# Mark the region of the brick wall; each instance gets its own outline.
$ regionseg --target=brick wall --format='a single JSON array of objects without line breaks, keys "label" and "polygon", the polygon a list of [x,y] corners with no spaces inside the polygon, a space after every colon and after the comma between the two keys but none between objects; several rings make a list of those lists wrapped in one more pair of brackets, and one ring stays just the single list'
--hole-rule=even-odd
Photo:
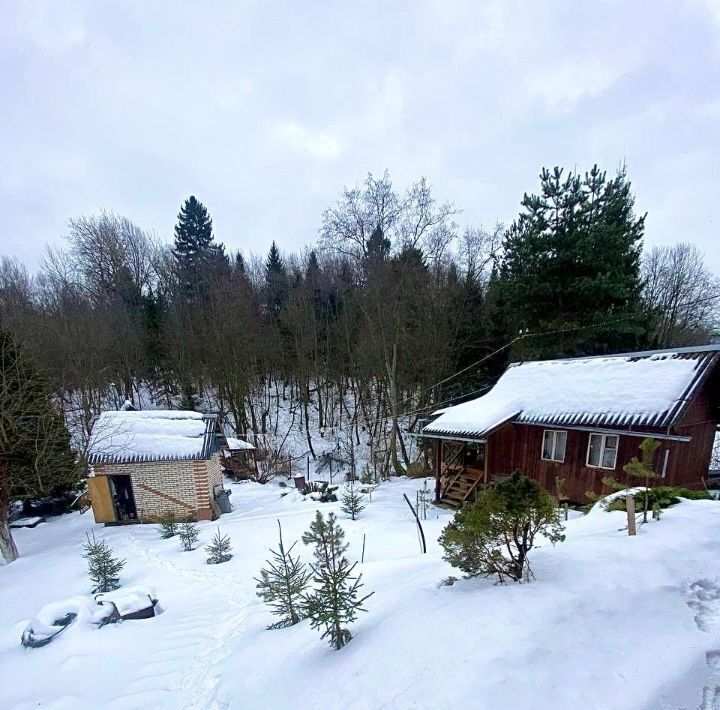
[{"label": "brick wall", "polygon": [[217,453],[209,460],[171,461],[113,464],[95,464],[93,468],[96,475],[127,474],[131,476],[138,516],[141,522],[157,522],[167,511],[173,511],[177,517],[192,517],[201,521],[215,518],[212,505],[212,485],[222,482],[221,470]]},{"label": "brick wall", "polygon": [[212,493],[213,487],[222,486],[223,481],[222,474],[223,467],[221,459],[221,452],[214,453],[208,462],[208,464],[210,487]]}]

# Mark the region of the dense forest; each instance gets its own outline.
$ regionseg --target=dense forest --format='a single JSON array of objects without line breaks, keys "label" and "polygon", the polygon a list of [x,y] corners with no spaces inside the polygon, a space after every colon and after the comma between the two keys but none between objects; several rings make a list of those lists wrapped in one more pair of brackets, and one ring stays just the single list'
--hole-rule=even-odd
[{"label": "dense forest", "polygon": [[537,194],[524,194],[516,220],[508,226],[458,226],[462,214],[453,204],[436,202],[426,179],[397,190],[387,173],[341,192],[336,204],[320,215],[318,235],[300,253],[289,253],[274,243],[268,254],[229,253],[213,226],[210,208],[191,195],[181,206],[172,242],[147,232],[124,217],[110,212],[72,218],[61,247],[49,247],[37,273],[31,274],[20,262],[5,256],[0,267],[0,316],[2,329],[42,373],[56,403],[65,413],[81,454],[94,414],[129,400],[137,405],[220,409],[238,433],[281,434],[280,401],[288,402],[296,428],[347,431],[359,442],[362,429],[398,473],[412,463],[406,432],[431,407],[485,392],[510,360],[623,351],[699,343],[712,335],[720,289],[696,248],[689,243],[643,251],[646,218],[635,206],[630,182],[624,168],[612,176],[595,167],[583,174],[543,169]]}]

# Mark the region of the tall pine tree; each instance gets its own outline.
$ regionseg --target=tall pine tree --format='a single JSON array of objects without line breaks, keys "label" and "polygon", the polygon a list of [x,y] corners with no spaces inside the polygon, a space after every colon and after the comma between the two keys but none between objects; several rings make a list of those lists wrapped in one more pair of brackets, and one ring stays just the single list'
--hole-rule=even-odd
[{"label": "tall pine tree", "polygon": [[525,195],[522,202],[523,211],[505,235],[499,278],[501,295],[514,336],[521,328],[536,332],[563,331],[544,338],[530,338],[522,343],[521,356],[577,355],[631,349],[643,345],[645,323],[640,310],[640,256],[645,218],[634,214],[634,199],[624,167],[611,180],[596,166],[583,176],[570,173],[565,178],[563,169],[542,170],[540,195]]}]

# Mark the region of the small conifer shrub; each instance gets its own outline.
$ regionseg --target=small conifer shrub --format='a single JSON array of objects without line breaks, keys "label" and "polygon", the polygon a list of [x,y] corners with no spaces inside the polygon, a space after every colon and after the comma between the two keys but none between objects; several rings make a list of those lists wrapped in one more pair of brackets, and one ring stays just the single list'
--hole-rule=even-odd
[{"label": "small conifer shrub", "polygon": [[330,513],[326,522],[321,512],[317,510],[315,519],[311,524],[309,531],[303,534],[303,544],[315,546],[314,553],[315,562],[310,564],[316,589],[305,595],[308,613],[312,628],[324,630],[320,638],[328,638],[331,647],[338,651],[353,638],[346,626],[357,619],[357,612],[366,610],[362,605],[373,593],[359,597],[359,591],[362,586],[361,575],[352,576],[357,563],[350,563],[345,556],[348,546],[344,541],[344,531],[336,522],[335,514]]},{"label": "small conifer shrub", "polygon": [[553,544],[564,540],[563,529],[555,503],[550,494],[535,481],[515,470],[510,478],[493,488],[482,492],[474,503],[464,506],[457,511],[453,520],[443,531],[439,541],[445,551],[444,560],[465,572],[467,577],[484,576],[495,576],[501,584],[510,579],[517,582],[532,579],[532,572],[528,557],[537,535],[541,534]]},{"label": "small conifer shrub", "polygon": [[272,629],[283,628],[296,624],[307,616],[307,605],[304,595],[307,589],[311,575],[298,556],[293,557],[291,553],[296,543],[286,550],[283,542],[281,525],[278,519],[279,535],[279,546],[277,551],[271,550],[272,559],[267,561],[267,568],[260,570],[260,579],[256,578],[257,586],[257,595],[270,606],[272,614],[280,618],[277,622],[267,628]]},{"label": "small conifer shrub", "polygon": [[232,558],[231,547],[231,541],[229,535],[222,535],[218,526],[218,531],[213,537],[209,545],[205,546],[209,555],[207,559],[207,564],[220,564],[228,561]]},{"label": "small conifer shrub", "polygon": [[345,513],[353,520],[357,519],[366,506],[364,502],[364,495],[359,489],[354,481],[351,481],[342,497],[341,509]]},{"label": "small conifer shrub", "polygon": [[190,519],[180,522],[178,529],[178,535],[180,539],[181,547],[184,551],[190,551],[194,549],[199,539],[199,532],[197,523]]},{"label": "small conifer shrub", "polygon": [[88,573],[91,580],[95,585],[92,591],[94,593],[103,593],[115,590],[119,587],[119,575],[126,563],[125,560],[121,560],[114,557],[111,548],[105,540],[97,541],[93,532],[92,535],[86,534],[87,541],[83,546],[84,552],[83,556],[88,562]]},{"label": "small conifer shrub", "polygon": [[168,510],[163,515],[160,522],[160,534],[163,539],[169,539],[176,535],[178,531],[178,520],[173,510]]}]

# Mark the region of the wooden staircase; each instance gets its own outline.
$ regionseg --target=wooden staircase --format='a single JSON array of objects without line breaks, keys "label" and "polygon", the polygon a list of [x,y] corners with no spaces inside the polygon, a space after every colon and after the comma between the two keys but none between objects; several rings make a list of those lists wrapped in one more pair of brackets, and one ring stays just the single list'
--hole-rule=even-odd
[{"label": "wooden staircase", "polygon": [[482,478],[466,471],[462,471],[452,476],[444,488],[441,495],[440,502],[452,507],[457,508],[461,506],[466,500],[472,496],[478,486],[481,482]]}]

